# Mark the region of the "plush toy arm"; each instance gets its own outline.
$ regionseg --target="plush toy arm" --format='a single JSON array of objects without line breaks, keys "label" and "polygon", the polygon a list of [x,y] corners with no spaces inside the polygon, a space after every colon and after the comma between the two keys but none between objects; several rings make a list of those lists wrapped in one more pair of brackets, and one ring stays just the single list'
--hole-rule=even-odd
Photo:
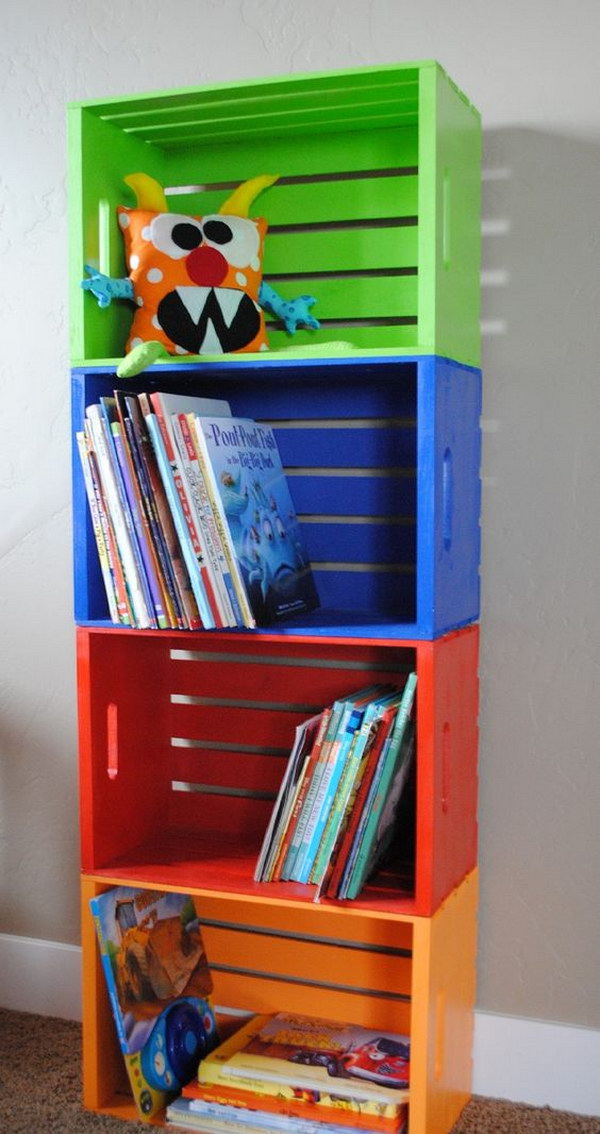
[{"label": "plush toy arm", "polygon": [[84,289],[91,292],[97,300],[100,307],[105,308],[110,305],[112,298],[122,298],[133,300],[134,296],[133,285],[130,279],[115,279],[107,276],[91,266],[86,264],[84,268],[90,278],[84,278],[79,285]]},{"label": "plush toy arm", "polygon": [[271,286],[263,280],[260,287],[258,298],[260,306],[270,311],[282,320],[288,333],[293,334],[300,323],[313,329],[319,329],[320,324],[310,313],[310,309],[317,301],[315,297],[308,295],[304,295],[292,300],[285,300],[277,294]]}]

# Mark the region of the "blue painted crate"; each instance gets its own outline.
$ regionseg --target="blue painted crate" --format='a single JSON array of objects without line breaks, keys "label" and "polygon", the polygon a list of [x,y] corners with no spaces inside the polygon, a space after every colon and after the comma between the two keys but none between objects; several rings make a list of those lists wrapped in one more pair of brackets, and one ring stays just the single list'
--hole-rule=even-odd
[{"label": "blue painted crate", "polygon": [[[209,363],[169,363],[151,368],[135,380],[117,380],[112,369],[98,366],[73,370],[73,433],[81,427],[86,406],[117,387],[135,390],[166,389],[228,398],[233,413],[273,424],[321,598],[321,610],[276,628],[285,634],[386,639],[430,639],[476,620],[479,614],[480,415],[482,378],[478,370],[438,357],[262,360]],[[77,453],[74,460],[75,618],[82,625],[110,625]]]}]

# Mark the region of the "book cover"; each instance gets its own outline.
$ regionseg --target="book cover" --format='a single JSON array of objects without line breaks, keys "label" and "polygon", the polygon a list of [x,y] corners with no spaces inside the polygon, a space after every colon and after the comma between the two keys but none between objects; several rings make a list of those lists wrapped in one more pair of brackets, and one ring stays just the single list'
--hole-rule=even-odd
[{"label": "book cover", "polygon": [[322,749],[312,775],[312,781],[308,791],[301,819],[303,831],[300,845],[291,876],[296,881],[307,883],[327,816],[323,807],[330,779],[334,772],[337,754],[345,725],[356,705],[365,703],[377,693],[381,686],[371,685],[335,701],[333,706]]},{"label": "book cover", "polygon": [[328,897],[343,897],[343,881],[346,877],[365,803],[383,745],[392,725],[397,706],[393,702],[375,714],[368,727],[360,764],[347,809],[347,820],[332,862],[332,869],[326,892]]},{"label": "book cover", "polygon": [[273,430],[267,426],[248,419],[234,418],[226,420],[205,415],[195,419],[197,436],[202,437],[212,469],[232,545],[252,612],[257,625],[268,625],[277,620],[315,609],[319,603],[312,572]]},{"label": "book cover", "polygon": [[347,898],[352,899],[358,897],[362,888],[384,857],[391,843],[396,826],[398,809],[413,757],[415,736],[414,721],[407,725],[397,750],[393,752],[393,739],[388,739],[389,753],[385,754],[381,777],[375,788],[367,822],[358,851],[348,889]]},{"label": "book cover", "polygon": [[387,708],[391,708],[399,702],[401,695],[400,690],[393,690],[370,702],[366,709],[361,722],[353,737],[340,785],[325,830],[319,852],[317,889],[313,899],[316,903],[327,889],[349,821],[366,764],[365,758],[368,754],[368,745],[373,723]]},{"label": "book cover", "polygon": [[[210,1098],[191,1098],[187,1096],[176,1100],[167,1110],[167,1120],[194,1126],[199,1119],[209,1120],[203,1123],[205,1130],[225,1128],[230,1130],[239,1127],[251,1134],[255,1131],[280,1131],[292,1134],[322,1134],[324,1129],[330,1134],[351,1134],[352,1130],[362,1128],[354,1119],[360,1116],[349,1113],[346,1117],[338,1112],[329,1115],[327,1120],[323,1120],[324,1108],[313,1108],[317,1113],[296,1109],[291,1112],[277,1105],[266,1108],[259,1107],[255,1099],[253,1105]],[[403,1124],[400,1119],[386,1128],[386,1134],[398,1134]],[[371,1125],[367,1129],[374,1132],[382,1128]]]},{"label": "book cover", "polygon": [[416,674],[410,674],[406,684],[405,690],[389,735],[384,744],[366,803],[364,828],[358,839],[353,868],[348,881],[346,895],[348,899],[356,899],[365,882],[373,871],[387,848],[392,835],[396,813],[414,752],[414,722],[410,719],[416,688]]},{"label": "book cover", "polygon": [[[314,1119],[329,1129],[331,1124],[341,1124],[352,1129],[362,1129],[388,1134],[400,1134],[403,1118],[396,1113],[397,1107],[361,1100],[354,1100],[323,1092],[274,1083],[268,1085],[270,1090],[254,1091],[252,1083],[246,1082],[246,1088],[231,1086],[231,1077],[212,1084],[202,1084],[194,1080],[183,1088],[181,1097],[185,1099],[232,1105],[263,1113],[267,1112]],[[388,1111],[394,1112],[386,1118]]]},{"label": "book cover", "polygon": [[351,1024],[282,1012],[257,1020],[236,1046],[223,1053],[223,1046],[204,1059],[199,1068],[199,1080],[205,1082],[204,1074],[207,1067],[216,1064],[224,1077],[234,1076],[239,1080],[263,1080],[330,1092],[346,1097],[403,1105],[408,1099],[410,1041],[408,1037]]},{"label": "book cover", "polygon": [[198,1061],[207,1049],[217,1042],[216,1026],[210,1003],[212,981],[193,900],[188,895],[116,886],[90,900],[107,987],[118,1037],[138,1109],[142,1118],[149,1118],[164,1106],[169,1095],[195,1074]]}]

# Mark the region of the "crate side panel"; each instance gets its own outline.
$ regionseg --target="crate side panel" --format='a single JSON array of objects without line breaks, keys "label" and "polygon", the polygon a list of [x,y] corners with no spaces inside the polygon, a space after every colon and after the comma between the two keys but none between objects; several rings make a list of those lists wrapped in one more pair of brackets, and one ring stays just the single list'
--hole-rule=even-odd
[{"label": "crate side panel", "polygon": [[121,234],[117,222],[116,208],[118,204],[133,204],[132,196],[122,180],[126,175],[142,170],[161,181],[163,174],[162,154],[86,111],[74,108],[70,111],[72,136],[70,185],[73,202],[70,264],[71,272],[71,317],[72,339],[71,357],[77,359],[122,355],[133,312],[132,304],[122,301],[113,301],[107,309],[100,309],[94,297],[80,288],[79,281],[85,277],[84,265],[88,264],[120,279],[126,275]]},{"label": "crate side panel", "polygon": [[169,707],[166,686],[166,641],[117,631],[112,635],[98,635],[79,629],[79,658],[80,756],[82,767],[82,856],[84,869],[92,870],[149,838],[164,824],[164,807],[170,783],[168,713]]},{"label": "crate side panel", "polygon": [[411,1134],[449,1134],[471,1094],[473,1029],[476,980],[477,899],[478,873],[474,870],[449,897],[433,919],[418,919],[415,925],[413,976],[413,1005],[411,1039],[411,1091],[410,1112]]},{"label": "crate side panel", "polygon": [[443,360],[438,363],[435,415],[435,512],[437,519],[435,534],[435,623],[438,628],[479,618],[480,596],[480,553],[481,375],[479,371],[462,368]]}]

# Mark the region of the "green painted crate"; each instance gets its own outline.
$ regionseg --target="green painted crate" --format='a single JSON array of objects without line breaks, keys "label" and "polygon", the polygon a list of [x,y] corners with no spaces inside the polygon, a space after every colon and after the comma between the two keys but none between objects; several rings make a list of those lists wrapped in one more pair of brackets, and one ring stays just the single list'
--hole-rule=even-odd
[{"label": "green painted crate", "polygon": [[69,108],[72,362],[78,364],[122,358],[133,307],[119,300],[103,311],[78,285],[87,262],[114,276],[126,275],[115,206],[134,204],[123,177],[143,170],[160,181],[168,193],[176,191],[176,211],[199,214],[216,211],[237,183],[263,172],[280,173],[280,180],[260,197],[255,208],[269,223],[265,254],[265,279],[286,298],[309,292],[318,297],[319,332],[301,330],[291,339],[275,320],[268,325],[271,350],[336,352],[341,341],[359,355],[415,353],[444,355],[470,365],[479,366],[480,124],[479,114],[435,61],[225,84],[74,104]]}]

